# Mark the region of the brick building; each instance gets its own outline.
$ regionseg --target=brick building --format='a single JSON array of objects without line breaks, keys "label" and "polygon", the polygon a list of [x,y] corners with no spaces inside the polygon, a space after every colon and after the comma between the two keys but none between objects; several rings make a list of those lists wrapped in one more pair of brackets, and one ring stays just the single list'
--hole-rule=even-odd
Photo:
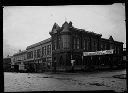
[{"label": "brick building", "polygon": [[52,51],[51,38],[49,38],[47,39],[42,41],[35,44],[31,45],[26,48],[27,52],[27,58],[26,63],[25,63],[28,68],[26,69],[32,69],[36,72],[42,72],[43,71],[53,69],[51,68],[52,60]]},{"label": "brick building", "polygon": [[72,22],[65,22],[61,27],[56,23],[54,24],[52,29],[49,33],[51,36],[51,38],[49,38],[40,42],[31,45],[26,48],[26,50],[21,52],[21,51],[13,55],[13,64],[16,65],[19,70],[22,69],[26,70],[24,69],[30,70],[35,72],[39,72],[53,70],[57,70],[62,71],[71,70],[72,68],[76,70],[81,70],[87,68],[87,67],[92,68],[92,66],[96,66],[96,67],[105,65],[106,67],[107,65],[111,67],[116,65],[120,65],[122,61],[122,55],[123,47],[123,43],[118,41],[115,41],[111,35],[109,38],[109,39],[102,38],[102,35],[89,31],[83,30],[85,29],[80,29],[73,27]]},{"label": "brick building", "polygon": [[[113,66],[115,61],[117,65],[119,61],[120,63],[122,59],[123,43],[121,42],[115,41],[110,35],[109,39],[101,38],[102,36],[101,34],[93,33],[95,32],[86,31],[83,29],[79,29],[72,26],[72,22],[65,22],[61,27],[56,23],[54,24],[51,32],[50,33],[52,40],[51,38],[52,44],[52,55],[53,67],[57,70],[61,70],[65,71],[66,70],[70,70],[72,65],[71,60],[75,60],[74,64],[74,68],[77,69],[81,69],[86,68],[84,67],[89,65],[87,64],[94,65],[107,64],[109,65],[109,60],[111,60],[112,60],[112,64]],[[97,56],[99,55],[85,57],[83,56],[83,52],[93,52],[106,50],[110,50],[113,49],[113,54],[109,55],[103,55]],[[99,64],[99,59],[102,60],[102,63]],[[108,62],[105,62],[105,58],[106,60]],[[106,59],[110,59],[108,60]],[[89,60],[91,61],[88,61]]]}]

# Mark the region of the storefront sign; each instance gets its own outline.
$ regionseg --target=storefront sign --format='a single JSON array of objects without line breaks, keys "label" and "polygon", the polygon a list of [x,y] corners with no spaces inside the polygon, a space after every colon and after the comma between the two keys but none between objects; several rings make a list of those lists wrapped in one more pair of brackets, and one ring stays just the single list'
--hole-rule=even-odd
[{"label": "storefront sign", "polygon": [[113,54],[113,50],[114,52],[113,48],[112,50],[106,50],[102,51],[90,52],[83,52],[83,56],[87,56],[96,55],[104,55],[109,54]]}]

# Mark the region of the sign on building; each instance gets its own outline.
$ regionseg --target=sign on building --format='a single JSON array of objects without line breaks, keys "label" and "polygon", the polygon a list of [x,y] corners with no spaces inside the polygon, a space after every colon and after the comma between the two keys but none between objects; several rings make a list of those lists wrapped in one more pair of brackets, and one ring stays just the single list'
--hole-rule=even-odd
[{"label": "sign on building", "polygon": [[83,56],[89,56],[96,55],[100,55],[113,54],[114,52],[114,50],[112,49],[110,50],[99,51],[93,52],[83,52]]}]

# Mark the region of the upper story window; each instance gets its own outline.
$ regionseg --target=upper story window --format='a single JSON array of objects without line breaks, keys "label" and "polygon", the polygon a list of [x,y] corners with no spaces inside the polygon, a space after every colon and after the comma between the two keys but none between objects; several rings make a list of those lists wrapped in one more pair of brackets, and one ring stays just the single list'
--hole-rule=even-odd
[{"label": "upper story window", "polygon": [[110,49],[114,49],[114,48],[113,44],[110,44]]},{"label": "upper story window", "polygon": [[78,38],[74,38],[73,41],[73,48],[76,49],[80,49],[80,39]]},{"label": "upper story window", "polygon": [[63,44],[63,48],[68,49],[66,48],[70,48],[70,42],[71,44],[70,40],[70,36],[68,35],[63,35],[62,40]]},{"label": "upper story window", "polygon": [[27,53],[27,57],[28,59],[33,58],[33,51],[31,51]]},{"label": "upper story window", "polygon": [[47,51],[46,50],[46,45],[44,48],[44,54],[45,56]]},{"label": "upper story window", "polygon": [[74,38],[73,41],[73,49],[76,49],[76,38]]},{"label": "upper story window", "polygon": [[50,52],[49,45],[47,47],[47,55],[51,54],[48,52]]},{"label": "upper story window", "polygon": [[120,53],[120,49],[119,46],[117,52],[118,50],[118,55]]},{"label": "upper story window", "polygon": [[58,41],[58,49],[62,48],[61,47],[61,38],[59,36]]},{"label": "upper story window", "polygon": [[34,58],[36,58],[36,50],[34,50]]},{"label": "upper story window", "polygon": [[93,43],[94,48],[93,46],[95,52],[97,49],[97,42],[95,40]]},{"label": "upper story window", "polygon": [[53,43],[53,50],[56,50],[56,40],[54,40]]},{"label": "upper story window", "polygon": [[85,38],[83,41],[83,49],[86,49],[86,43],[87,43]]},{"label": "upper story window", "polygon": [[103,44],[101,42],[101,50],[103,50]]},{"label": "upper story window", "polygon": [[51,45],[48,45],[47,48],[47,55],[50,55],[51,53]]},{"label": "upper story window", "polygon": [[44,54],[44,47],[42,47],[42,57]]},{"label": "upper story window", "polygon": [[41,56],[40,52],[41,54],[41,50],[39,48],[37,51],[37,58],[38,58]]},{"label": "upper story window", "polygon": [[52,50],[51,52],[52,48],[51,50],[51,45],[49,45],[49,52],[51,55]]},{"label": "upper story window", "polygon": [[80,47],[80,40],[81,39],[77,38],[77,42],[76,46],[77,44],[77,49],[81,48]]}]

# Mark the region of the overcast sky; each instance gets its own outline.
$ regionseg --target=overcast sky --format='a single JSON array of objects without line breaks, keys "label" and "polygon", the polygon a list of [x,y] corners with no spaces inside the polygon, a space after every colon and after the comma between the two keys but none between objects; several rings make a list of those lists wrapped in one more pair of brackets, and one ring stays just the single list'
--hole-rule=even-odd
[{"label": "overcast sky", "polygon": [[57,6],[5,6],[3,10],[3,50],[4,56],[11,55],[19,50],[19,49],[23,50],[27,49],[25,48],[30,45],[41,41],[50,37],[49,32],[50,30],[51,32],[52,27],[55,22],[60,26],[62,26],[66,19],[67,22],[72,21],[74,27],[91,31],[102,34],[103,39],[104,38],[109,38],[110,34],[111,35],[113,36],[114,40],[123,42],[124,43],[124,47],[126,47],[126,36],[125,17],[125,6],[120,3],[115,3],[117,4],[109,5],[77,5]]}]

